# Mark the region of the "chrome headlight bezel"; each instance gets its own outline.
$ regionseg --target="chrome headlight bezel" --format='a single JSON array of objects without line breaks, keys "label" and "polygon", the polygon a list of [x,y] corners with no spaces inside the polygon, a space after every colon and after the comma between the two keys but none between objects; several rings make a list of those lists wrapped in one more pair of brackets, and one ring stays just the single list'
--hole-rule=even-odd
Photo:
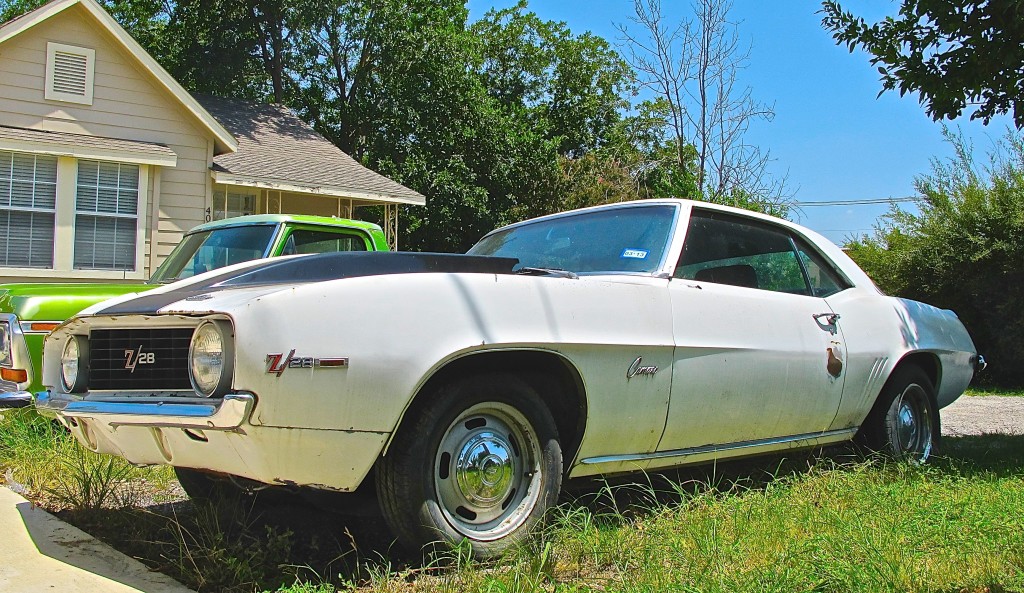
[{"label": "chrome headlight bezel", "polygon": [[0,321],[0,366],[9,368],[13,366],[13,345],[12,332],[8,321]]},{"label": "chrome headlight bezel", "polygon": [[[207,320],[200,324],[193,333],[189,348],[188,365],[189,376],[193,389],[200,395],[211,398],[224,396],[230,389],[233,377],[234,347],[232,327],[229,322],[222,320]],[[219,366],[219,371],[213,373],[209,376],[199,368],[200,365],[206,365],[208,371],[210,366]]]},{"label": "chrome headlight bezel", "polygon": [[86,336],[78,335],[72,335],[66,340],[62,349],[60,369],[61,384],[67,393],[81,393],[87,390],[89,370],[89,341]]}]

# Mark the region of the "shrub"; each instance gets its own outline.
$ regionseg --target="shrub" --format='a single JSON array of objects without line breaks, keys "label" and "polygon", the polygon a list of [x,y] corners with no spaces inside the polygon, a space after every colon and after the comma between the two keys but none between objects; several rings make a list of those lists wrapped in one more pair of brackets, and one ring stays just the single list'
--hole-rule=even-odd
[{"label": "shrub", "polygon": [[866,236],[848,243],[849,253],[885,292],[954,310],[970,331],[978,349],[991,363],[990,369],[980,377],[984,383],[1012,388],[1024,387],[1024,366],[1018,363],[1024,356],[1024,316],[1020,310],[1024,302],[1024,137],[1011,131],[997,144],[984,167],[979,167],[963,138],[946,130],[945,135],[955,149],[955,156],[946,160],[933,160],[932,171],[916,179],[919,213],[908,212],[895,207],[878,225],[873,236]]}]

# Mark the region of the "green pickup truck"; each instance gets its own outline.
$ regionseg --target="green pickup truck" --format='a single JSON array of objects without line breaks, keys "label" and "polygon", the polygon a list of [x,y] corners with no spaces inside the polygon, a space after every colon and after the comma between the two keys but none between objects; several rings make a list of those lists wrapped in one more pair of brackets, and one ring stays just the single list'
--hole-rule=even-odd
[{"label": "green pickup truck", "polygon": [[259,258],[340,251],[387,251],[387,245],[381,228],[375,224],[347,219],[294,215],[256,215],[236,217],[201,225],[188,232],[147,283],[106,284],[100,283],[25,283],[0,285],[0,408],[19,407],[31,403],[31,394],[41,389],[41,354],[44,337],[59,324],[87,307],[103,300],[131,293],[136,293],[222,267]]}]

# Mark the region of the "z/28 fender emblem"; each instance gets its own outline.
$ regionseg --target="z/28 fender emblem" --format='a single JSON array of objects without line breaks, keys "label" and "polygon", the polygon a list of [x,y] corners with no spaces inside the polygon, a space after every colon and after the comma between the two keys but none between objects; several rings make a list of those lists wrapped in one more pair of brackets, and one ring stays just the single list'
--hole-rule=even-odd
[{"label": "z/28 fender emblem", "polygon": [[266,356],[267,369],[267,373],[280,377],[285,370],[289,368],[343,368],[348,366],[348,358],[330,358],[296,357],[295,354],[296,350],[294,348],[286,354],[282,353],[271,353]]}]

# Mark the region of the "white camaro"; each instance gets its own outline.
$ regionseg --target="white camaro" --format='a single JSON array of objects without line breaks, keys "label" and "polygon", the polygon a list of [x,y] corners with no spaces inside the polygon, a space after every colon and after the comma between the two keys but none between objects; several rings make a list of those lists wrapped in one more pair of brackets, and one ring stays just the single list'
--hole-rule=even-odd
[{"label": "white camaro", "polygon": [[813,232],[778,218],[680,199],[608,205],[535,219],[493,231],[465,255],[398,253],[337,253],[244,263],[134,296],[102,302],[63,324],[45,340],[44,391],[36,397],[38,410],[58,417],[89,450],[122,456],[137,464],[173,464],[189,494],[204,495],[214,486],[242,488],[257,483],[351,492],[365,482],[375,487],[384,516],[401,541],[411,546],[468,540],[477,556],[493,556],[522,538],[556,500],[563,478],[648,470],[851,440],[916,462],[926,460],[939,438],[939,409],[960,396],[983,361],[954,312],[883,295],[843,251]]}]

